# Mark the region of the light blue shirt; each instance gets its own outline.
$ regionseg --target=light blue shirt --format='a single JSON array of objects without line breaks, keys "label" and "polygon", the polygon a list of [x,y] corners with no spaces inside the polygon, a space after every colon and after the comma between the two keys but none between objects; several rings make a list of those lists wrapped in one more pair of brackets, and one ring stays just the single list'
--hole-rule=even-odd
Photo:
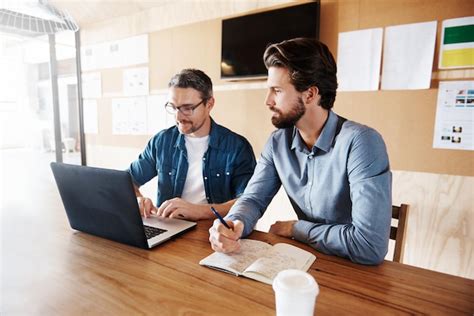
[{"label": "light blue shirt", "polygon": [[391,219],[391,175],[386,147],[380,134],[368,127],[351,121],[345,121],[330,110],[328,118],[318,139],[311,151],[308,150],[296,128],[279,129],[273,132],[265,146],[252,177],[242,196],[237,201],[225,219],[240,220],[244,223],[243,238],[251,232],[282,184],[298,216],[298,220],[293,227],[293,238],[306,243],[322,252],[348,258],[354,262],[365,264],[378,264],[382,262],[387,252]]}]

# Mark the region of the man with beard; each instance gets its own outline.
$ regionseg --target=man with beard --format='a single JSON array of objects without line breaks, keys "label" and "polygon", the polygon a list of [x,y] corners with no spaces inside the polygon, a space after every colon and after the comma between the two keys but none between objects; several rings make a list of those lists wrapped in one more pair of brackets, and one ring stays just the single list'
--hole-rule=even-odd
[{"label": "man with beard", "polygon": [[[252,147],[245,138],[214,122],[210,115],[214,102],[211,79],[202,71],[194,69],[185,69],[172,77],[169,83],[169,100],[165,106],[166,110],[175,117],[176,125],[157,134],[149,141],[145,149],[131,165],[128,170],[133,180],[141,214],[145,217],[153,215],[194,220],[214,218],[210,206],[215,207],[221,214],[226,214],[235,201],[243,192],[252,174],[256,163]],[[151,179],[157,176],[158,188],[156,208],[150,198],[144,197],[138,188]]]},{"label": "man with beard", "polygon": [[317,40],[298,38],[271,45],[264,52],[264,61],[268,71],[268,91],[265,103],[273,113],[272,122],[278,129],[272,133],[264,148],[254,173],[244,193],[233,206],[225,219],[231,230],[216,221],[209,231],[211,246],[215,251],[228,253],[240,250],[239,239],[248,235],[278,190],[283,186],[298,217],[297,221],[278,221],[269,228],[271,233],[305,242],[321,252],[348,258],[354,262],[364,264],[380,264],[387,252],[391,217],[391,174],[385,145],[381,136],[371,128],[345,119],[335,114],[332,110],[337,88],[336,63],[327,46]]}]

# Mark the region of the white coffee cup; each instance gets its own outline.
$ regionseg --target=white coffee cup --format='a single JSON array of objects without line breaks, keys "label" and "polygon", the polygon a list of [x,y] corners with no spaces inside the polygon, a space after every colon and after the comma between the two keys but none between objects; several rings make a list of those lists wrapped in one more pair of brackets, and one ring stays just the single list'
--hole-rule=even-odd
[{"label": "white coffee cup", "polygon": [[296,315],[307,316],[313,315],[317,295],[319,294],[319,288],[317,283],[311,275],[301,270],[289,269],[278,273],[273,282],[273,288],[275,292],[276,310],[276,316],[292,316]]}]

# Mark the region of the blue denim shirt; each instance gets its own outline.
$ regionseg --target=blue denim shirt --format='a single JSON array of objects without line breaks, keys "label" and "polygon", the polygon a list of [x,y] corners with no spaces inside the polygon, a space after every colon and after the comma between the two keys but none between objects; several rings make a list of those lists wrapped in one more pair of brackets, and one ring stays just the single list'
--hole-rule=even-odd
[{"label": "blue denim shirt", "polygon": [[391,174],[385,145],[381,136],[373,129],[351,121],[344,121],[337,134],[339,117],[330,110],[328,118],[318,139],[310,152],[307,148],[296,128],[279,129],[273,132],[265,146],[254,173],[244,193],[234,205],[226,218],[232,220],[241,220],[244,224],[244,236],[249,234],[282,184],[298,216],[298,220],[293,227],[293,237],[298,240],[307,243],[319,251],[348,258],[356,263],[375,264],[382,262],[387,252],[391,219]]},{"label": "blue denim shirt", "polygon": [[[223,203],[236,198],[242,194],[253,173],[256,164],[254,154],[251,146],[245,138],[216,123],[211,118],[211,128],[209,136],[209,146],[203,158],[203,177],[206,196],[208,203]],[[128,170],[132,177],[133,181],[137,186],[141,186],[158,175],[157,206],[161,205],[164,201],[176,197],[181,197],[185,182],[188,168],[187,153],[184,135],[179,132],[178,128],[175,126],[157,133],[149,142],[136,161],[132,162]]]}]

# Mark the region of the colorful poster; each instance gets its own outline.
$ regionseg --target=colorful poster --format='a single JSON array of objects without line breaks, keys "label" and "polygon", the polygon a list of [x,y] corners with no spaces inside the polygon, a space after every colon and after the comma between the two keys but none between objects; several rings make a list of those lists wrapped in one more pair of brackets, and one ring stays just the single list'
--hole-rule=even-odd
[{"label": "colorful poster", "polygon": [[474,150],[474,81],[450,81],[446,82],[439,82],[438,99],[435,126],[433,144],[433,148],[455,149],[462,150]]},{"label": "colorful poster", "polygon": [[444,20],[442,26],[442,34],[440,48],[439,69],[459,68],[469,68],[474,67],[474,16],[454,19]]}]

